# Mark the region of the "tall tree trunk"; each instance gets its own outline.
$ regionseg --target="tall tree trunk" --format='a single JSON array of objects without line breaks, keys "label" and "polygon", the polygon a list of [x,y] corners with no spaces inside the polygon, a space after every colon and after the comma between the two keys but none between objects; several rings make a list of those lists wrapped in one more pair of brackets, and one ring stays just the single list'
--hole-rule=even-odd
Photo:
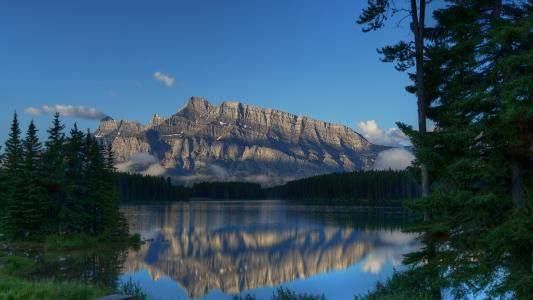
[{"label": "tall tree trunk", "polygon": [[[427,130],[426,125],[426,105],[424,83],[424,71],[423,64],[424,60],[425,16],[425,0],[420,1],[419,12],[417,6],[417,0],[411,0],[412,31],[414,35],[415,47],[416,79],[416,89],[418,112],[418,125],[420,134],[425,134]],[[421,188],[422,198],[428,198],[429,194],[429,179],[427,166],[423,162],[421,165]],[[429,217],[427,209],[424,213],[424,221],[428,221]]]},{"label": "tall tree trunk", "polygon": [[[424,82],[424,55],[425,25],[425,9],[426,7],[425,0],[420,0],[419,11],[417,8],[417,0],[411,0],[412,31],[414,35],[415,47],[416,79],[416,88],[418,115],[419,134],[426,134],[427,130],[426,125],[426,104]],[[427,165],[423,162],[420,167],[421,171],[421,186],[422,198],[427,200],[429,196],[429,179]],[[442,299],[441,288],[437,285],[430,286],[432,298],[438,300]],[[428,251],[428,260],[434,260],[436,250],[433,244],[430,243]],[[430,218],[429,212],[426,208],[424,211],[424,222],[428,222]],[[437,272],[432,272],[432,276],[439,278],[440,274]]]}]

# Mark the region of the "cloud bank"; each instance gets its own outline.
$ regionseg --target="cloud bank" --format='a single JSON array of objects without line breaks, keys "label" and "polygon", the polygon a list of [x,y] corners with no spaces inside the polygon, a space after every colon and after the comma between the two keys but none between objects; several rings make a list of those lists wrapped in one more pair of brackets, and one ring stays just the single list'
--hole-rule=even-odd
[{"label": "cloud bank", "polygon": [[363,136],[372,143],[375,144],[389,146],[394,146],[394,147],[410,145],[409,138],[398,128],[390,128],[385,130],[380,127],[375,120],[370,120],[366,121],[359,122],[357,127]]},{"label": "cloud bank", "polygon": [[128,161],[120,163],[115,165],[116,169],[121,172],[136,173],[145,174],[143,175],[160,176],[165,174],[166,170],[159,162],[159,160],[154,156],[148,153],[137,153],[132,155]]},{"label": "cloud bank", "polygon": [[415,159],[414,155],[410,152],[402,148],[396,148],[394,149],[390,149],[380,152],[377,157],[373,167],[374,170],[386,170],[390,169],[395,170],[402,170],[406,168],[411,165],[412,161]]},{"label": "cloud bank", "polygon": [[163,83],[165,86],[170,87],[174,85],[175,83],[175,78],[170,75],[169,75],[158,71],[153,74],[154,79],[155,79]]},{"label": "cloud bank", "polygon": [[43,105],[40,107],[28,107],[24,110],[27,114],[31,115],[36,116],[47,114],[49,115],[53,114],[58,113],[62,116],[67,117],[73,117],[91,120],[99,120],[107,116],[106,114],[92,107],[79,106],[67,105],[62,105],[58,104],[56,105]]}]

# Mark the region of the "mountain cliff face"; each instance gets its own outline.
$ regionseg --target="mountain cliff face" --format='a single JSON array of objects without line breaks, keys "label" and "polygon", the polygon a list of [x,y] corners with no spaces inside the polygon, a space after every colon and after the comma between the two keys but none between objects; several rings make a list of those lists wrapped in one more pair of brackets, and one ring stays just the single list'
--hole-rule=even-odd
[{"label": "mountain cliff face", "polygon": [[[370,167],[381,147],[372,144],[350,128],[276,110],[262,108],[237,102],[225,102],[217,106],[210,103],[202,98],[192,97],[184,108],[168,118],[163,118],[155,114],[150,123],[146,125],[124,120],[120,121],[108,118],[102,120],[96,132],[96,136],[106,143],[111,143],[119,165],[128,171],[135,170],[136,161],[141,157],[156,157],[151,163],[161,164],[156,169],[159,175],[168,175],[182,181],[243,180],[267,184],[280,183],[288,180],[326,173],[358,170]],[[141,164],[141,171],[150,167]]]}]

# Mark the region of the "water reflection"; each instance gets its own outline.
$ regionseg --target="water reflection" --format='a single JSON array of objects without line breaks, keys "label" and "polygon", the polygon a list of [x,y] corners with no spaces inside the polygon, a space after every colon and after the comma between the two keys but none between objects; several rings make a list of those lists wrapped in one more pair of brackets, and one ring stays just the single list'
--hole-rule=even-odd
[{"label": "water reflection", "polygon": [[[132,231],[140,233],[143,239],[150,241],[137,250],[129,253],[124,265],[124,272],[131,275],[143,270],[149,272],[152,282],[141,281],[150,294],[150,287],[157,289],[154,283],[161,279],[176,281],[184,290],[185,296],[196,298],[204,296],[240,293],[266,287],[270,288],[291,282],[303,281],[318,274],[327,274],[346,269],[361,262],[361,270],[370,274],[381,274],[385,265],[389,269],[401,263],[402,255],[416,247],[415,235],[402,233],[398,228],[403,216],[393,211],[388,212],[362,211],[354,208],[292,205],[277,201],[255,202],[208,202],[182,203],[166,206],[140,205],[123,207]],[[353,278],[354,287],[348,298],[352,298],[356,291],[357,279]],[[161,297],[176,299],[175,291]],[[328,290],[327,280],[322,280],[325,285],[320,290]]]},{"label": "water reflection", "polygon": [[38,244],[33,244],[29,245],[22,243],[10,245],[4,244],[0,248],[0,263],[4,262],[3,271],[13,276],[32,280],[52,280],[61,282],[68,281],[81,282],[114,290],[117,286],[117,279],[121,273],[122,268],[128,252],[128,248],[118,246],[100,247],[95,249],[63,251],[49,250],[44,249],[42,245]]}]

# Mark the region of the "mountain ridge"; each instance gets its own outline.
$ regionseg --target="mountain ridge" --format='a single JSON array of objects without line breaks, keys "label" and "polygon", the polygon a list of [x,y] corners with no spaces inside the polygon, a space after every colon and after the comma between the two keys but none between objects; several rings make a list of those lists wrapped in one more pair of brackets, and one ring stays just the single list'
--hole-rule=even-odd
[{"label": "mountain ridge", "polygon": [[124,171],[135,171],[148,172],[142,167],[149,168],[139,159],[139,154],[153,156],[152,163],[158,174],[172,176],[175,180],[186,182],[232,180],[259,182],[265,184],[278,184],[288,180],[326,173],[351,171],[370,168],[378,152],[388,147],[372,145],[364,137],[347,126],[318,120],[305,116],[301,116],[275,109],[268,109],[233,101],[225,101],[219,105],[215,105],[200,97],[191,97],[186,106],[166,119],[155,113],[149,123],[144,125],[138,122],[108,118],[102,120],[94,135],[104,143],[111,143],[119,166],[127,166]]}]

